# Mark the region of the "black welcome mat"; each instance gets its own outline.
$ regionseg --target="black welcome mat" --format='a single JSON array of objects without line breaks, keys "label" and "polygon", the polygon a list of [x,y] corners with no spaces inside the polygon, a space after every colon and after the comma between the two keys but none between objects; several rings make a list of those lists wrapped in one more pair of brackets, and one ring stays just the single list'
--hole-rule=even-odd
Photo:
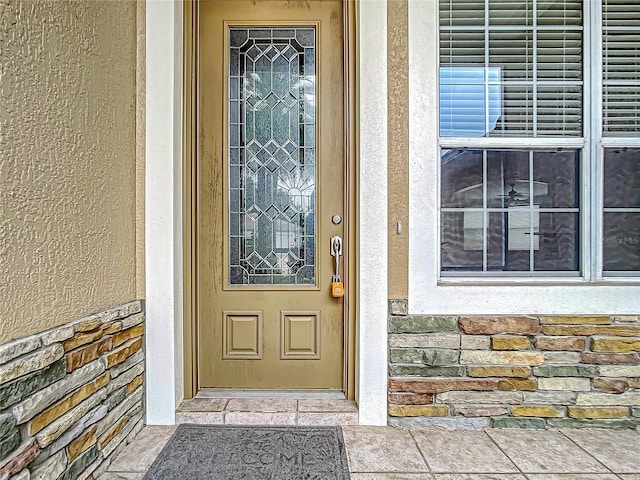
[{"label": "black welcome mat", "polygon": [[230,426],[180,425],[142,480],[337,480],[349,480],[349,473],[341,427]]}]

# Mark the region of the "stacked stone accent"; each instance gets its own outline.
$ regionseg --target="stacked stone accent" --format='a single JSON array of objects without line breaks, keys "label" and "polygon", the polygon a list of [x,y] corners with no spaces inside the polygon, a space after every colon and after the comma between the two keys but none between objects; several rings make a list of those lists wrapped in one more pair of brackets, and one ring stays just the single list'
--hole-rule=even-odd
[{"label": "stacked stone accent", "polygon": [[637,429],[640,420],[640,316],[445,316],[409,315],[396,301],[390,302],[389,333],[389,385],[388,402],[389,424],[401,426],[434,426],[448,428],[555,428],[596,427]]},{"label": "stacked stone accent", "polygon": [[0,345],[0,479],[41,480],[82,480],[95,478],[107,468],[109,463],[143,426],[143,394],[144,354],[141,348],[144,329],[144,318],[141,301],[135,301],[35,335]]}]

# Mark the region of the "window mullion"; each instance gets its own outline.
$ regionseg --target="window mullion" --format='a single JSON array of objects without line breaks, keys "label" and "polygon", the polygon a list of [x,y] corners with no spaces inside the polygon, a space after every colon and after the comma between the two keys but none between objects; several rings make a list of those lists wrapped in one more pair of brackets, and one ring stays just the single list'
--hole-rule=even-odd
[{"label": "window mullion", "polygon": [[584,210],[583,214],[585,226],[584,230],[585,274],[588,280],[596,281],[601,279],[603,275],[603,245],[602,227],[603,215],[602,211],[603,203],[602,121],[603,109],[602,101],[603,97],[602,14],[602,0],[595,0],[591,2],[585,2],[585,16],[588,20],[589,27],[585,33],[585,70],[590,73],[584,77],[589,83],[586,98],[590,99],[589,106],[585,109],[585,113],[590,120],[585,123],[585,137],[588,141],[585,150]]},{"label": "window mullion", "polygon": [[538,137],[538,41],[537,18],[537,0],[533,0],[532,11],[532,24],[533,28],[532,37],[532,99],[533,110],[532,112],[533,126],[533,137]]},{"label": "window mullion", "polygon": [[533,159],[534,155],[533,151],[529,151],[529,186],[528,184],[529,191],[529,260],[530,272],[535,272],[535,240],[534,217],[534,172]]},{"label": "window mullion", "polygon": [[483,272],[486,272],[488,269],[488,229],[489,215],[487,209],[488,205],[488,201],[487,197],[488,193],[487,184],[487,152],[486,149],[483,153],[483,224],[482,222],[483,228]]},{"label": "window mullion", "polygon": [[[489,89],[489,82],[490,52],[490,31],[489,26],[490,22],[489,15],[489,0],[485,0],[485,13],[484,46],[484,96],[485,114],[484,123],[485,131],[489,131],[490,119],[490,111],[489,104],[490,106]],[[485,248],[484,261],[484,266],[486,270],[486,250]]]}]

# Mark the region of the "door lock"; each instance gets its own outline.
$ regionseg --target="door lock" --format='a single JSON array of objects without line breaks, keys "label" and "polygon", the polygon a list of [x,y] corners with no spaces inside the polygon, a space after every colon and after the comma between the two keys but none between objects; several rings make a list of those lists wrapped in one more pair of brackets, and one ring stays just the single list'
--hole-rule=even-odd
[{"label": "door lock", "polygon": [[344,296],[344,286],[340,274],[340,258],[343,253],[343,242],[341,236],[332,236],[330,246],[331,255],[335,258],[335,272],[332,276],[331,292],[333,297],[339,298]]}]

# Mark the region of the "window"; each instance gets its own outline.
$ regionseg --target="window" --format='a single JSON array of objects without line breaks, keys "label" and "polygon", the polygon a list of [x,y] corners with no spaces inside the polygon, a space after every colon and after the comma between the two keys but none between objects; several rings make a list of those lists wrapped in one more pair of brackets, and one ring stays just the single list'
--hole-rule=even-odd
[{"label": "window", "polygon": [[630,0],[441,0],[439,43],[440,77],[440,276],[572,276],[595,280],[603,277],[640,275],[640,4]]},{"label": "window", "polygon": [[579,193],[577,189],[580,152],[576,150],[472,149],[442,150],[441,217],[442,272],[472,271],[495,272],[577,271],[579,267]]},{"label": "window", "polygon": [[602,74],[601,78],[602,126],[601,150],[597,152],[602,158],[603,209],[602,228],[603,257],[602,266],[605,275],[639,274],[640,265],[640,4],[629,0],[603,0],[602,11]]},{"label": "window", "polygon": [[603,240],[603,268],[606,273],[612,275],[618,272],[640,272],[640,149],[623,147],[604,148],[604,189]]}]

